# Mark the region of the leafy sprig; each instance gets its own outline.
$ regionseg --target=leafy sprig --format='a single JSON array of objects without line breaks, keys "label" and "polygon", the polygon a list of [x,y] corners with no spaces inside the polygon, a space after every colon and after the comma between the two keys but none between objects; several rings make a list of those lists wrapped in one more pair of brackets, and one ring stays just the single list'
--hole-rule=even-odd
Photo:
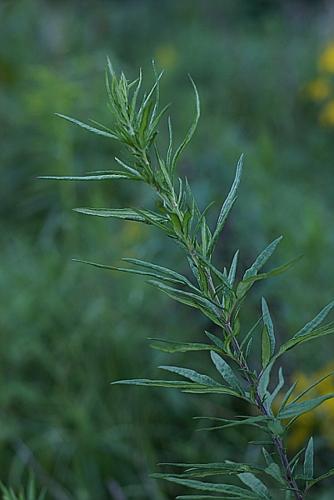
[{"label": "leafy sprig", "polygon": [[[183,469],[182,473],[167,473],[154,476],[202,492],[198,494],[178,496],[179,499],[207,499],[211,498],[270,499],[273,492],[281,493],[286,498],[303,499],[310,488],[320,481],[334,474],[334,468],[318,477],[314,475],[314,444],[311,436],[305,449],[291,459],[287,455],[285,441],[287,431],[295,420],[334,396],[330,394],[305,400],[306,395],[319,381],[299,394],[295,394],[296,385],[286,388],[283,366],[278,366],[278,382],[273,386],[273,368],[287,351],[305,342],[334,333],[334,322],[323,323],[334,305],[333,301],[287,341],[278,347],[272,316],[266,299],[262,297],[261,316],[254,326],[245,334],[240,326],[240,311],[253,285],[257,282],[283,273],[296,263],[297,258],[268,271],[262,270],[282,240],[281,235],[269,244],[243,273],[240,280],[236,281],[239,250],[236,251],[230,265],[220,269],[213,262],[215,248],[237,196],[243,165],[243,156],[238,161],[234,180],[219,213],[215,226],[211,229],[206,216],[208,210],[200,211],[187,180],[176,173],[177,164],[195,132],[200,115],[200,102],[196,85],[190,77],[195,96],[194,119],[182,142],[175,147],[171,121],[168,117],[169,144],[165,155],[160,151],[158,140],[158,126],[170,106],[160,107],[160,81],[162,74],[155,74],[155,81],[147,93],[142,92],[143,79],[141,70],[137,79],[130,83],[122,72],[118,77],[108,60],[106,75],[106,83],[112,127],[94,122],[90,125],[64,115],[59,116],[91,132],[121,142],[130,156],[130,162],[115,157],[118,170],[95,172],[81,176],[43,176],[44,179],[75,181],[114,181],[120,179],[145,183],[153,189],[159,201],[159,211],[145,208],[77,208],[73,210],[86,215],[124,219],[154,226],[173,239],[184,249],[193,279],[166,267],[137,259],[124,259],[131,267],[119,267],[83,261],[88,264],[109,270],[132,273],[149,277],[149,283],[177,301],[199,310],[220,328],[217,336],[206,331],[207,341],[202,343],[184,343],[154,339],[153,348],[168,352],[210,351],[211,361],[217,373],[216,379],[184,367],[164,366],[160,368],[179,377],[159,380],[141,379],[117,381],[113,383],[174,388],[188,393],[228,395],[241,399],[249,405],[250,414],[241,418],[221,419],[211,418],[218,424],[210,429],[222,429],[234,426],[249,425],[266,434],[269,438],[263,448],[264,465],[256,465],[226,461],[218,464],[165,464],[170,467]],[[251,365],[249,354],[254,337],[262,324],[262,345],[258,369]],[[221,476],[239,481],[239,486],[233,482],[213,483],[200,480],[212,476]],[[300,467],[299,460],[304,453],[304,463]]]}]

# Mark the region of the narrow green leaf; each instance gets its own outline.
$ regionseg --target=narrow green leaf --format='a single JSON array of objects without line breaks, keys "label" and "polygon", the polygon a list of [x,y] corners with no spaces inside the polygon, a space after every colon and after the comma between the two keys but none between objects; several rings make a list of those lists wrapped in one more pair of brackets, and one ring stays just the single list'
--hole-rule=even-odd
[{"label": "narrow green leaf", "polygon": [[334,306],[334,301],[333,301],[328,304],[328,305],[324,307],[316,317],[309,322],[300,330],[295,334],[293,338],[296,338],[301,337],[315,330],[323,321],[332,309]]},{"label": "narrow green leaf", "polygon": [[166,480],[194,489],[211,492],[222,493],[228,493],[236,498],[247,499],[256,499],[258,498],[255,494],[250,491],[240,487],[228,484],[210,483],[193,480],[182,479],[175,477],[167,477]]},{"label": "narrow green leaf", "polygon": [[165,281],[169,283],[178,284],[183,284],[179,280],[165,276],[155,273],[147,271],[143,271],[135,269],[118,267],[96,263],[79,259],[72,259],[73,261],[89,265],[95,267],[108,270],[115,271],[123,272],[131,274],[141,275],[146,276],[153,277],[162,281]]},{"label": "narrow green leaf", "polygon": [[266,328],[266,331],[268,336],[270,351],[270,357],[274,354],[276,341],[275,338],[273,323],[271,317],[267,303],[264,297],[262,297],[262,315],[264,324]]},{"label": "narrow green leaf", "polygon": [[91,126],[78,120],[59,113],[54,113],[59,117],[60,117],[89,131],[98,135],[99,135],[114,139],[118,139],[118,138],[114,133],[106,131],[107,130],[101,130]]},{"label": "narrow green leaf", "polygon": [[215,230],[212,237],[209,248],[209,252],[213,253],[212,252],[219,236],[223,228],[227,218],[231,210],[236,199],[236,195],[240,182],[242,172],[243,164],[243,156],[242,154],[237,164],[236,172],[234,180],[230,190],[224,202],[217,221]]},{"label": "narrow green leaf", "polygon": [[200,115],[200,101],[198,92],[195,84],[189,74],[189,77],[193,87],[195,95],[195,101],[196,107],[195,116],[192,124],[189,130],[184,139],[180,145],[177,149],[173,157],[171,166],[173,171],[175,170],[176,163],[180,155],[192,138],[197,127]]},{"label": "narrow green leaf", "polygon": [[275,356],[275,360],[276,359],[283,354],[294,347],[303,343],[325,336],[329,335],[334,333],[334,322],[314,330],[306,334],[295,336],[289,340],[280,347],[278,352]]},{"label": "narrow green leaf", "polygon": [[113,174],[97,175],[72,176],[54,176],[50,175],[44,176],[38,176],[39,179],[49,180],[53,180],[76,181],[98,181],[118,179],[133,179],[130,175],[126,173],[111,173]]},{"label": "narrow green leaf", "polygon": [[274,268],[270,271],[252,276],[242,280],[242,282],[246,285],[252,284],[257,281],[277,276],[285,272],[298,262],[300,261],[301,257],[302,256],[298,256],[298,257],[293,259],[287,263]]},{"label": "narrow green leaf", "polygon": [[211,420],[219,422],[226,422],[219,425],[213,427],[200,429],[201,430],[221,430],[226,428],[238,426],[247,425],[258,427],[261,427],[260,423],[265,423],[272,418],[266,416],[262,416],[258,415],[260,416],[249,417],[236,420],[219,418],[215,417],[193,417],[196,419],[207,420]]},{"label": "narrow green leaf", "polygon": [[289,404],[279,412],[278,417],[279,418],[283,419],[287,418],[298,417],[303,414],[313,410],[320,405],[325,401],[334,398],[334,393],[329,393],[329,394],[322,396],[298,403]]},{"label": "narrow green leaf", "polygon": [[217,346],[220,350],[225,351],[225,346],[223,340],[218,337],[214,335],[209,332],[205,331],[206,336]]},{"label": "narrow green leaf", "polygon": [[276,248],[282,239],[284,237],[280,236],[272,242],[263,250],[249,269],[247,269],[245,273],[243,278],[246,279],[250,277],[255,276],[258,272],[272,255],[276,249]]},{"label": "narrow green leaf", "polygon": [[296,387],[297,383],[298,382],[294,382],[290,387],[286,393],[283,399],[279,408],[278,414],[279,413],[280,413],[283,408],[285,407],[293,392]]},{"label": "narrow green leaf", "polygon": [[296,396],[291,402],[292,403],[294,403],[301,399],[304,396],[318,385],[328,378],[334,375],[334,371],[331,371],[331,372],[322,377],[318,379],[313,383]]},{"label": "narrow green leaf", "polygon": [[265,400],[268,395],[268,391],[267,391],[270,380],[271,371],[273,367],[274,361],[271,361],[263,371],[262,374],[259,379],[258,386],[258,393],[262,400]]},{"label": "narrow green leaf", "polygon": [[274,401],[278,395],[281,389],[283,388],[284,384],[283,370],[281,366],[279,369],[278,376],[278,383],[274,390],[273,391],[267,398],[267,404],[270,409]]},{"label": "narrow green leaf", "polygon": [[233,287],[235,281],[237,266],[238,262],[239,250],[237,250],[234,255],[229,272],[228,277],[228,281],[231,287]]},{"label": "narrow green leaf", "polygon": [[268,500],[272,499],[268,489],[265,484],[252,473],[248,472],[244,473],[238,474],[239,479],[248,487],[254,492],[260,496],[258,497]]},{"label": "narrow green leaf", "polygon": [[334,476],[334,468],[331,468],[330,470],[314,479],[309,482],[306,489],[308,490],[312,487],[319,482],[328,478]]},{"label": "narrow green leaf", "polygon": [[190,382],[182,381],[174,381],[176,380],[170,381],[162,380],[140,379],[130,379],[128,380],[123,380],[111,382],[111,385],[136,385],[141,386],[156,387],[175,388],[183,390],[183,389],[187,389],[191,387],[198,387],[198,385]]},{"label": "narrow green leaf", "polygon": [[314,452],[313,437],[311,437],[308,442],[305,453],[304,464],[303,469],[305,478],[308,480],[313,479],[314,475]]},{"label": "narrow green leaf", "polygon": [[237,377],[231,368],[225,360],[215,352],[211,350],[211,358],[216,368],[223,378],[228,384],[232,388],[238,392],[242,392],[242,387],[241,389],[240,383]]},{"label": "narrow green leaf", "polygon": [[264,265],[274,252],[277,246],[282,239],[282,235],[276,239],[267,246],[260,254],[250,268],[247,269],[243,276],[242,281],[238,284],[237,291],[237,297],[242,298],[251,287],[255,280],[248,279],[257,276],[258,272]]},{"label": "narrow green leaf", "polygon": [[170,372],[175,373],[192,381],[198,384],[202,385],[215,386],[221,385],[210,377],[201,374],[193,370],[185,368],[172,366],[159,366],[160,369],[166,370]]},{"label": "narrow green leaf", "polygon": [[199,309],[213,321],[221,327],[221,322],[219,318],[221,314],[219,306],[215,304],[207,299],[199,295],[189,292],[185,292],[168,286],[153,280],[150,280],[149,283],[158,288],[165,293],[175,300],[195,308]]},{"label": "narrow green leaf", "polygon": [[165,267],[149,262],[133,258],[123,258],[122,260],[134,265],[145,268],[150,269],[157,271],[161,274],[165,274],[170,277],[173,278],[186,285],[198,292],[200,292],[186,277],[175,271]]},{"label": "narrow green leaf", "polygon": [[[73,210],[76,212],[88,215],[111,218],[115,218],[133,221],[145,223],[149,223],[147,219],[142,214],[146,212],[142,209],[140,214],[135,210],[127,208],[118,209],[100,208],[74,208]],[[163,222],[167,220],[167,219],[150,211],[147,212],[150,217],[158,222]]]},{"label": "narrow green leaf", "polygon": [[261,349],[262,367],[265,368],[268,364],[270,360],[271,356],[271,349],[269,337],[268,333],[267,328],[265,325],[262,331],[262,342]]},{"label": "narrow green leaf", "polygon": [[151,347],[160,351],[168,353],[184,352],[195,351],[206,351],[214,349],[213,345],[201,343],[192,343],[174,342],[153,338],[148,339],[156,342],[153,344],[151,344]]}]

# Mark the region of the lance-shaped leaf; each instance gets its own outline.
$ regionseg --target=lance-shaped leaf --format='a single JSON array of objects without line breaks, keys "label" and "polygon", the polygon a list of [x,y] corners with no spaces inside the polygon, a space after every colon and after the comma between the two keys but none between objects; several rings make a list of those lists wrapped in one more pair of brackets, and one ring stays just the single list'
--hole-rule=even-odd
[{"label": "lance-shaped leaf", "polygon": [[180,155],[192,138],[197,127],[200,115],[200,101],[197,89],[195,84],[191,77],[189,76],[191,82],[194,90],[195,96],[195,105],[196,103],[195,116],[193,122],[190,127],[184,139],[180,145],[177,149],[172,159],[171,170],[174,171],[176,166],[176,163]]},{"label": "lance-shaped leaf", "polygon": [[267,365],[274,353],[275,347],[275,337],[273,324],[269,310],[266,300],[262,296],[262,315],[264,326],[262,334],[262,364],[264,367]]},{"label": "lance-shaped leaf", "polygon": [[219,475],[236,475],[243,472],[263,472],[263,468],[256,467],[249,464],[226,461],[221,463],[197,464],[158,464],[160,465],[186,468],[182,473],[164,474],[154,474],[153,477],[165,479],[167,477],[190,478],[201,478]]},{"label": "lance-shaped leaf", "polygon": [[280,347],[279,350],[275,356],[275,360],[284,353],[289,350],[296,346],[309,341],[325,336],[329,335],[334,333],[334,321],[322,327],[320,327],[306,334],[296,336],[296,335],[289,340]]},{"label": "lance-shaped leaf", "polygon": [[180,367],[170,366],[160,366],[159,368],[170,372],[175,373],[192,381],[198,384],[202,385],[215,386],[221,385],[210,377],[199,373],[191,369],[184,368]]},{"label": "lance-shaped leaf", "polygon": [[215,493],[226,493],[230,495],[230,497],[242,499],[246,500],[251,499],[258,499],[257,495],[249,490],[236,486],[228,484],[214,483],[209,483],[195,480],[185,479],[175,477],[171,476],[161,478],[172,482],[189,488],[204,491]]},{"label": "lance-shaped leaf", "polygon": [[309,480],[314,478],[314,454],[313,437],[311,437],[308,442],[308,444],[306,448],[304,462],[303,470],[305,479]]},{"label": "lance-shaped leaf", "polygon": [[241,389],[240,383],[237,377],[231,368],[225,360],[215,352],[213,350],[211,353],[211,358],[216,368],[223,378],[228,384],[232,388],[238,392],[242,392],[242,387]]},{"label": "lance-shaped leaf", "polygon": [[312,487],[319,482],[328,478],[334,476],[334,468],[331,468],[330,470],[314,479],[308,482],[306,489],[306,491],[310,489]]},{"label": "lance-shaped leaf", "polygon": [[269,395],[268,388],[270,380],[270,377],[274,362],[274,360],[272,360],[263,371],[259,379],[258,384],[257,390],[260,397],[263,402]]},{"label": "lance-shaped leaf", "polygon": [[[291,403],[295,403],[296,402],[302,398],[309,392],[313,389],[318,385],[328,378],[333,376],[334,375],[334,371],[332,371],[327,374],[321,377],[314,382],[295,397],[291,402]],[[298,382],[297,380],[296,385]]]},{"label": "lance-shaped leaf", "polygon": [[268,245],[259,255],[254,262],[250,268],[248,268],[244,274],[242,281],[239,284],[237,288],[237,296],[242,298],[252,285],[253,281],[249,279],[255,277],[275,251],[276,248],[282,239],[282,235]]},{"label": "lance-shaped leaf", "polygon": [[158,288],[165,293],[175,300],[200,310],[217,324],[221,327],[220,317],[222,313],[219,306],[215,304],[209,300],[199,295],[189,292],[187,292],[174,288],[168,286],[153,280],[150,280],[149,283]]},{"label": "lance-shaped leaf", "polygon": [[42,176],[38,176],[39,179],[49,180],[53,180],[76,181],[99,181],[119,179],[124,179],[139,180],[125,172],[113,172],[115,173],[96,175],[70,176],[56,176],[50,175]]},{"label": "lance-shaped leaf", "polygon": [[73,261],[89,265],[95,267],[108,270],[115,271],[124,272],[126,273],[140,275],[152,277],[160,279],[161,281],[165,281],[169,283],[178,284],[184,284],[180,280],[157,274],[152,272],[139,270],[137,269],[125,268],[96,263],[79,259],[72,259]]},{"label": "lance-shaped leaf", "polygon": [[183,390],[191,387],[195,388],[196,387],[202,387],[198,384],[195,384],[191,382],[182,381],[168,380],[162,380],[140,379],[129,379],[127,380],[122,380],[111,382],[111,385],[135,385],[139,386],[158,387],[171,388],[175,388]]},{"label": "lance-shaped leaf", "polygon": [[241,283],[245,285],[251,285],[257,281],[263,280],[266,279],[277,276],[285,272],[295,265],[295,264],[301,260],[301,256],[299,256],[286,263],[274,268],[271,270],[267,272],[262,273],[243,279]]},{"label": "lance-shaped leaf", "polygon": [[304,336],[313,331],[321,324],[332,309],[334,306],[334,301],[332,301],[320,311],[318,315],[309,322],[300,330],[295,334],[293,338],[296,338]]},{"label": "lance-shaped leaf", "polygon": [[233,287],[236,275],[237,266],[238,262],[239,250],[237,250],[234,255],[229,272],[228,277],[228,281],[231,287]]},{"label": "lance-shaped leaf", "polygon": [[234,419],[227,419],[215,417],[194,417],[194,419],[199,420],[208,420],[218,422],[222,422],[222,424],[211,427],[200,428],[200,430],[208,431],[213,430],[222,430],[222,429],[236,426],[247,425],[263,428],[260,424],[266,424],[272,417],[259,415],[252,417],[241,417],[238,419],[232,420]]},{"label": "lance-shaped leaf", "polygon": [[278,414],[278,418],[284,419],[287,418],[297,417],[314,409],[320,405],[325,401],[334,398],[334,393],[329,393],[329,394],[298,403],[294,403],[286,405]]},{"label": "lance-shaped leaf", "polygon": [[281,389],[283,388],[284,384],[284,380],[283,371],[282,367],[279,368],[278,377],[278,382],[275,388],[271,394],[267,396],[267,404],[269,408],[271,408],[274,401],[278,395]]},{"label": "lance-shaped leaf", "polygon": [[[211,344],[197,343],[186,343],[173,341],[169,341],[162,339],[150,338],[148,339],[155,342],[149,346],[160,351],[168,353],[184,352],[199,351],[210,351],[215,349]],[[221,349],[216,348],[218,352],[221,352]]]},{"label": "lance-shaped leaf", "polygon": [[98,135],[99,135],[114,139],[118,139],[117,135],[113,132],[108,130],[107,128],[103,126],[104,130],[102,130],[98,129],[78,120],[59,113],[54,113],[59,117],[60,117],[89,131]]},{"label": "lance-shaped leaf", "polygon": [[262,499],[270,500],[272,498],[268,489],[265,484],[252,473],[248,472],[243,472],[245,473],[238,474],[239,479]]},{"label": "lance-shaped leaf", "polygon": [[157,222],[165,222],[167,219],[151,211],[141,210],[139,214],[136,210],[128,208],[117,209],[99,208],[83,208],[78,208],[72,209],[76,212],[88,215],[98,216],[99,217],[114,218],[133,221],[151,224],[148,218],[144,216],[145,211],[149,217]]},{"label": "lance-shaped leaf", "polygon": [[242,154],[237,164],[236,172],[234,180],[230,190],[224,202],[217,221],[216,226],[209,247],[208,252],[212,253],[213,250],[218,238],[222,231],[227,218],[231,210],[236,199],[237,192],[240,182],[242,172],[243,164],[243,156]]},{"label": "lance-shaped leaf", "polygon": [[164,274],[171,278],[173,278],[184,284],[188,286],[197,292],[199,292],[198,288],[195,287],[186,277],[175,271],[165,267],[149,262],[133,258],[123,258],[122,260],[139,267],[149,269],[153,271],[157,271],[159,275]]}]

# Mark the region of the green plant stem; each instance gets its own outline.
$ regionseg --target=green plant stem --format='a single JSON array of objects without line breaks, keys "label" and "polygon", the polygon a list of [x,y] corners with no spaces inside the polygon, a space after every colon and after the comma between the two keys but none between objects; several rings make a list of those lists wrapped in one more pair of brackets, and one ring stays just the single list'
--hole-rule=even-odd
[{"label": "green plant stem", "polygon": [[[295,496],[296,500],[303,500],[304,496],[300,490],[294,478],[283,441],[279,436],[272,434],[272,440],[279,456],[286,480],[290,489]],[[256,385],[249,375],[250,371],[247,363],[243,355],[243,353],[236,338],[233,336],[232,341],[233,349],[236,356],[240,361],[239,365],[250,387],[255,393],[255,404],[262,415],[269,417],[271,416],[265,407],[258,392]],[[231,334],[233,330],[230,325],[228,325]]]}]

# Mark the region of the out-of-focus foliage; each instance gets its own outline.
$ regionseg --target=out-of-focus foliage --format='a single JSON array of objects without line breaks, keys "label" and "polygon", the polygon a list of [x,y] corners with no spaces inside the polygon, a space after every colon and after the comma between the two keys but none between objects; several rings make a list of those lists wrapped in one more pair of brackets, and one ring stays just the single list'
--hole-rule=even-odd
[{"label": "out-of-focus foliage", "polygon": [[[153,394],[145,389],[127,391],[127,397],[109,385],[110,380],[151,375],[149,367],[164,363],[165,355],[148,349],[147,337],[165,336],[172,339],[197,341],[209,325],[194,314],[157,296],[150,288],[129,277],[100,274],[70,261],[72,256],[116,264],[121,256],[168,258],[178,264],[180,255],[172,247],[140,227],[101,220],[98,224],[81,219],[69,209],[74,206],[123,206],[132,199],[143,206],[149,193],[120,184],[103,186],[66,184],[50,185],[35,180],[36,175],[78,173],[115,167],[113,157],[119,153],[114,142],[73,127],[53,115],[55,111],[82,119],[93,117],[108,125],[109,118],[102,79],[106,57],[133,77],[139,64],[149,69],[152,58],[167,71],[163,80],[165,104],[173,101],[175,137],[181,138],[191,119],[192,105],[185,76],[188,71],[197,83],[205,110],[192,149],[183,157],[182,170],[191,180],[202,208],[213,198],[220,202],[233,176],[232,168],[241,151],[245,153],[245,174],[238,205],[220,250],[221,263],[231,259],[231,248],[242,247],[246,238],[251,255],[240,254],[241,264],[248,265],[262,247],[277,234],[285,234],[280,256],[293,257],[296,249],[305,256],[294,272],[294,280],[279,278],[274,294],[262,285],[257,293],[267,295],[282,321],[277,330],[283,339],[332,298],[333,284],[333,129],[319,122],[320,106],[311,102],[304,89],[320,74],[319,59],[329,43],[333,14],[330,2],[197,1],[97,1],[93,3],[37,0],[3,1],[0,6],[1,220],[2,263],[0,277],[1,308],[0,327],[2,385],[0,393],[0,480],[18,489],[32,470],[38,485],[48,489],[47,497],[58,499],[173,499],[173,486],[163,489],[147,476],[158,460],[168,461],[178,455],[184,462],[220,459],[222,446],[230,456],[259,453],[256,447],[246,446],[252,435],[221,431],[208,439],[188,417],[204,412],[204,401],[194,396],[181,399],[173,393]],[[333,343],[319,341],[316,351],[305,348],[291,362],[290,372],[316,372],[331,359]],[[326,427],[316,425],[324,469],[330,465],[331,445]],[[205,404],[220,418],[243,409],[222,407],[219,398]],[[255,320],[259,313],[253,306],[246,314]]]}]

